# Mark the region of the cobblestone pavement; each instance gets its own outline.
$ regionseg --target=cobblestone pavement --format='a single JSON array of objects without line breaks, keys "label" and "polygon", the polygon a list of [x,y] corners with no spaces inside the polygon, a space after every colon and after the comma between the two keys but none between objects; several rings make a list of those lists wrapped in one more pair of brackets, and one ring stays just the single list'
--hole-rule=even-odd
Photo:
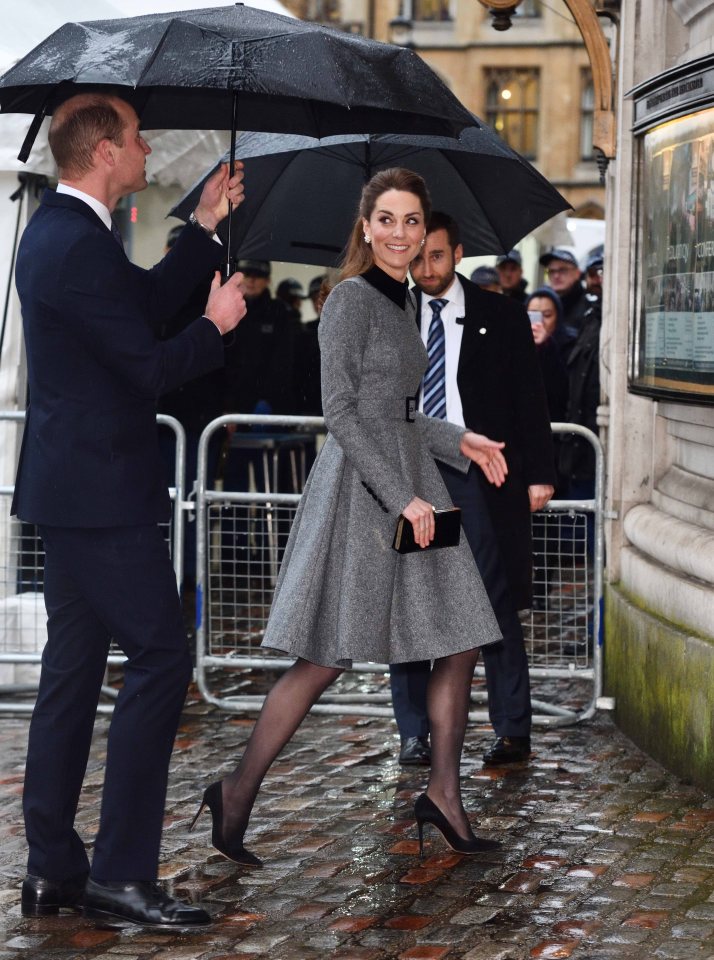
[{"label": "cobblestone pavement", "polygon": [[[486,727],[470,728],[462,771],[467,805],[481,833],[503,840],[502,849],[466,858],[452,853],[432,830],[423,862],[419,860],[411,803],[424,786],[423,770],[403,771],[395,761],[397,739],[393,722],[380,718],[310,716],[271,771],[257,806],[248,843],[266,861],[263,870],[251,871],[226,861],[210,847],[210,817],[204,816],[193,834],[186,832],[203,787],[231,768],[252,726],[251,719],[222,713],[200,702],[194,694],[188,705],[174,753],[164,837],[162,875],[175,894],[202,904],[216,919],[210,931],[180,936],[98,929],[74,914],[34,921],[20,918],[18,899],[25,855],[21,821],[21,796],[27,720],[0,716],[0,958],[139,960],[253,960],[323,960],[521,960],[525,958],[627,958],[631,960],[714,958],[714,799],[665,772],[620,734],[606,714],[576,727],[536,731],[532,762],[500,770],[483,770],[479,755],[492,736]],[[97,825],[107,720],[99,720],[79,816],[81,831],[89,842]],[[236,679],[243,693],[251,680]]]}]

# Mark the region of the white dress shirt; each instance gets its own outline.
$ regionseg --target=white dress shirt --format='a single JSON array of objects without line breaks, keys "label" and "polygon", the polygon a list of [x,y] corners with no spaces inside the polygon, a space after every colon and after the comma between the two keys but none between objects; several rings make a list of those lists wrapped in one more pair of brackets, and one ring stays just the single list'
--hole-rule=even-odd
[{"label": "white dress shirt", "polygon": [[[421,337],[426,347],[429,329],[433,315],[429,302],[434,299],[444,299],[448,301],[442,309],[441,314],[445,335],[445,375],[446,397],[446,420],[460,426],[465,426],[462,405],[457,383],[457,375],[463,331],[463,323],[457,323],[457,318],[463,319],[465,315],[465,307],[464,292],[458,277],[454,277],[453,282],[447,290],[435,297],[421,291]],[[420,390],[419,409],[423,413],[423,396]]]},{"label": "white dress shirt", "polygon": [[99,217],[110,232],[112,228],[112,221],[109,209],[102,203],[92,196],[71,186],[60,182],[57,186],[56,191],[59,194],[66,194],[78,198],[87,204]]}]

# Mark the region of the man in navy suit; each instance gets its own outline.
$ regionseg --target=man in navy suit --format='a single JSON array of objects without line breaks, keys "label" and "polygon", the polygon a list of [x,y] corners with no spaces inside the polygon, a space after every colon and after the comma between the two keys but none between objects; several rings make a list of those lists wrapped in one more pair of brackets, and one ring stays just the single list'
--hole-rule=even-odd
[{"label": "man in navy suit", "polygon": [[[443,464],[437,463],[453,503],[461,508],[463,527],[503,635],[503,640],[483,647],[489,714],[497,738],[484,755],[486,764],[502,764],[527,759],[530,753],[531,708],[527,654],[517,610],[531,605],[532,555],[530,512],[542,508],[553,494],[555,477],[553,448],[546,399],[529,321],[524,307],[503,295],[482,289],[454,272],[463,255],[457,225],[452,218],[436,211],[431,217],[423,250],[410,267],[417,289],[417,321],[431,357],[419,405],[422,410],[504,442],[509,474],[501,488],[483,482],[479,472],[472,469],[465,475]],[[393,705],[401,737],[400,763],[425,764],[430,763],[426,702],[429,661],[390,667]]]},{"label": "man in navy suit", "polygon": [[[220,262],[222,247],[212,238],[217,224],[243,196],[242,171],[229,181],[225,166],[208,182],[192,218],[167,256],[150,271],[130,264],[110,215],[121,198],[146,186],[145,163],[149,151],[133,108],[116,96],[83,93],[64,102],[54,113],[48,138],[60,173],[57,191],[46,191],[22,238],[15,267],[28,359],[29,401],[12,511],[23,521],[37,524],[45,547],[45,599],[48,616],[48,640],[43,655],[39,692],[30,727],[23,803],[29,851],[28,873],[22,888],[22,914],[40,916],[83,905],[87,916],[104,921],[173,929],[209,923],[209,914],[168,897],[156,883],[169,760],[192,668],[171,561],[158,523],[169,518],[170,506],[157,440],[156,407],[160,394],[223,364],[223,335],[234,328],[246,312],[237,274],[222,287],[217,272],[204,312],[171,341],[157,341],[153,327],[177,311],[196,285]],[[91,867],[74,822],[89,753],[93,724],[111,637],[128,657],[109,731],[102,807]]]}]

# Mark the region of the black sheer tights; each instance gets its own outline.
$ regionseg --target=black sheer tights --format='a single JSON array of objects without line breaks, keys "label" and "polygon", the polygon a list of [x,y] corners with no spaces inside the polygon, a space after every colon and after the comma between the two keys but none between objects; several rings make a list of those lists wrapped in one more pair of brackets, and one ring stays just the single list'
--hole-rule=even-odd
[{"label": "black sheer tights", "polygon": [[432,669],[427,690],[427,706],[430,729],[432,759],[427,794],[463,838],[471,838],[473,834],[462,803],[460,784],[460,763],[468,715],[473,674],[478,658],[478,647],[468,651],[435,660]]},{"label": "black sheer tights", "polygon": [[315,702],[343,671],[339,669],[321,666],[299,659],[280,677],[266,698],[245,750],[235,770],[223,780],[222,794],[224,835],[237,839],[242,836],[246,828],[255,799],[263,779],[273,761],[290,739]]},{"label": "black sheer tights", "polygon": [[[267,770],[297,729],[312,706],[341,673],[340,669],[320,666],[299,658],[278,681],[267,696],[244,753],[235,770],[223,780],[223,835],[238,841],[244,834],[256,796]],[[434,663],[428,687],[427,699],[432,747],[432,764],[427,793],[463,837],[471,837],[471,829],[461,802],[459,768],[467,718],[473,672],[478,658],[478,649],[438,659]]]}]

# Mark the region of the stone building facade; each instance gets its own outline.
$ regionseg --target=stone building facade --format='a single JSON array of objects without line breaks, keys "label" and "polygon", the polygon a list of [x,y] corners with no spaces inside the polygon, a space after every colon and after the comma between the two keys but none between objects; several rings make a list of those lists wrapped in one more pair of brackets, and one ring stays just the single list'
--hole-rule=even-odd
[{"label": "stone building facade", "polygon": [[603,414],[608,466],[606,669],[607,690],[615,697],[618,722],[643,747],[684,776],[714,788],[714,294],[710,293],[714,279],[714,112],[714,4],[709,0],[643,0],[638,4],[622,3],[618,51],[618,153],[608,172],[606,280],[602,345]]}]

